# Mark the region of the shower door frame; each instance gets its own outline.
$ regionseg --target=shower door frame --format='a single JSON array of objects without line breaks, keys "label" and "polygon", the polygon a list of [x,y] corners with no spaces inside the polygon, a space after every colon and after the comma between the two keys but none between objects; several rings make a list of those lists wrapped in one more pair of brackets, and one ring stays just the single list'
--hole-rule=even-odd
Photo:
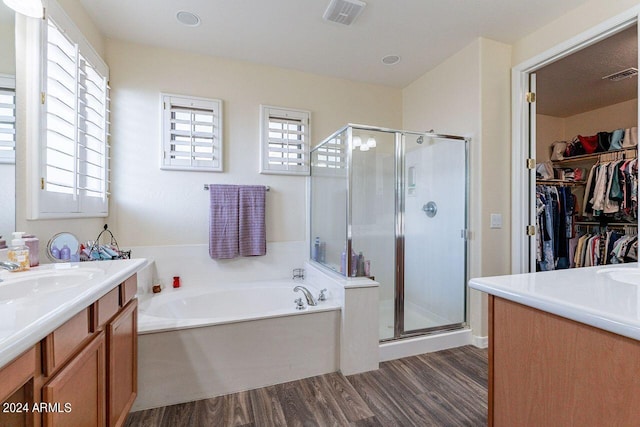
[{"label": "shower door frame", "polygon": [[[468,275],[469,269],[468,243],[469,237],[469,198],[470,194],[469,169],[469,148],[470,138],[454,135],[439,134],[431,132],[421,132],[401,130],[395,130],[395,144],[396,158],[395,175],[396,233],[395,237],[396,253],[395,266],[396,270],[395,285],[394,336],[391,338],[381,339],[380,342],[386,342],[464,328],[468,323],[468,290],[466,284],[469,279]],[[461,236],[464,240],[464,258],[463,262],[464,270],[464,304],[463,308],[464,318],[463,322],[433,327],[416,329],[405,331],[404,323],[405,317],[405,277],[404,273],[405,255],[405,204],[406,192],[405,171],[406,139],[407,135],[422,136],[426,138],[445,139],[464,141],[465,155],[465,194],[464,227],[461,231]]]},{"label": "shower door frame", "polygon": [[[346,254],[352,254],[352,187],[353,183],[352,150],[354,149],[352,139],[354,129],[359,130],[394,134],[394,185],[395,221],[394,228],[395,252],[394,266],[395,270],[394,279],[394,336],[390,338],[380,339],[379,342],[388,342],[413,337],[454,330],[458,330],[467,326],[469,316],[468,307],[469,294],[467,285],[469,269],[469,199],[470,195],[469,150],[470,138],[454,135],[441,134],[430,132],[420,132],[348,123],[312,148],[311,153],[346,130],[347,138],[347,148],[346,157],[347,179],[346,240]],[[405,184],[404,180],[405,164],[405,135],[423,136],[425,138],[446,139],[464,141],[465,147],[465,192],[464,227],[461,231],[461,236],[464,240],[464,254],[463,258],[464,278],[464,303],[463,310],[464,320],[460,323],[412,330],[407,332],[404,329],[404,296],[405,288],[404,284],[405,240]],[[347,256],[345,278],[349,278],[348,272],[351,271],[351,257]]]},{"label": "shower door frame", "polygon": [[[354,129],[375,132],[393,133],[395,148],[395,184],[395,255],[394,264],[395,268],[394,315],[394,336],[390,338],[380,339],[380,343],[464,328],[468,323],[468,292],[466,284],[468,280],[469,264],[468,248],[469,232],[469,198],[470,194],[469,169],[469,146],[471,139],[462,136],[441,134],[430,132],[419,132],[355,124],[350,123],[340,130],[347,130],[348,149],[347,154],[348,191],[347,224],[347,253],[351,253],[352,237],[352,202],[351,195],[353,170],[352,165],[352,135]],[[404,273],[405,253],[405,171],[406,135],[424,136],[424,138],[447,139],[464,141],[465,147],[465,200],[464,227],[461,231],[461,236],[464,240],[464,303],[463,310],[464,318],[463,322],[433,327],[405,331],[404,325],[405,315],[405,277]],[[352,261],[347,257],[348,264]],[[346,271],[351,271],[349,265]]]}]

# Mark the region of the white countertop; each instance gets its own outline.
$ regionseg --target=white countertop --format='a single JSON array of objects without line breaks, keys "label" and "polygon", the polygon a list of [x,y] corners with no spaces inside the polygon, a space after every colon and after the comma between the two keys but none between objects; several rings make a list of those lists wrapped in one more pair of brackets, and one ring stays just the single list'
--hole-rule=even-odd
[{"label": "white countertop", "polygon": [[634,339],[640,340],[640,269],[636,263],[611,266],[602,266],[513,275],[497,276],[471,279],[469,284],[471,288],[547,312]]},{"label": "white countertop", "polygon": [[45,337],[75,315],[142,268],[146,263],[146,259],[134,259],[92,262],[49,264],[33,268],[26,272],[16,272],[0,271],[0,344],[0,367],[5,365]]}]

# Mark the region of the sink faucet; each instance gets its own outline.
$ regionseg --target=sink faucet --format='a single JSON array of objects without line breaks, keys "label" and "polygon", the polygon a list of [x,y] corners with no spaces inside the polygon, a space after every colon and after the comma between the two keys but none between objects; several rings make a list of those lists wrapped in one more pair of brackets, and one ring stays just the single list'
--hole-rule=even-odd
[{"label": "sink faucet", "polygon": [[301,291],[304,295],[309,306],[316,306],[317,302],[311,293],[306,287],[302,286],[297,286],[292,290],[297,291]]},{"label": "sink faucet", "polygon": [[15,271],[19,269],[21,267],[17,264],[12,262],[4,261],[0,261],[0,267],[9,271]]}]

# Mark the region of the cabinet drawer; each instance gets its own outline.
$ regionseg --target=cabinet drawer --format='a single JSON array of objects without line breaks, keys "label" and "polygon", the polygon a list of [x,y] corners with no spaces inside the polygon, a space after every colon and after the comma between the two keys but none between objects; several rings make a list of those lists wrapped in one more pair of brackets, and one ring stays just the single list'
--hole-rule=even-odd
[{"label": "cabinet drawer", "polygon": [[96,302],[95,309],[95,316],[97,320],[97,327],[101,328],[117,313],[119,309],[120,293],[119,287],[117,287],[102,297]]},{"label": "cabinet drawer", "polygon": [[120,286],[121,293],[120,304],[123,308],[131,299],[133,299],[136,294],[137,290],[137,276],[138,275],[134,274],[126,280]]},{"label": "cabinet drawer", "polygon": [[3,381],[0,381],[0,402],[4,401],[27,382],[28,382],[35,372],[36,361],[35,352],[35,348],[32,347],[0,370],[0,377]]},{"label": "cabinet drawer", "polygon": [[49,376],[66,362],[68,358],[76,352],[80,346],[90,335],[90,321],[89,308],[86,308],[68,321],[45,338],[44,347],[45,356],[43,366],[45,376]]}]

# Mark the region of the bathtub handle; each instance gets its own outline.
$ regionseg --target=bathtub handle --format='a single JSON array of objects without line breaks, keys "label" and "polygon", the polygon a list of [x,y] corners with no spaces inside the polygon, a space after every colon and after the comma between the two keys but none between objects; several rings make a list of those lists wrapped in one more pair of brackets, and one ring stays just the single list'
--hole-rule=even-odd
[{"label": "bathtub handle", "polygon": [[299,298],[294,301],[296,304],[296,309],[299,310],[303,310],[305,307],[305,305],[302,299],[303,298]]},{"label": "bathtub handle", "polygon": [[319,295],[317,299],[319,301],[326,301],[326,294],[327,290],[326,288],[321,290]]}]

